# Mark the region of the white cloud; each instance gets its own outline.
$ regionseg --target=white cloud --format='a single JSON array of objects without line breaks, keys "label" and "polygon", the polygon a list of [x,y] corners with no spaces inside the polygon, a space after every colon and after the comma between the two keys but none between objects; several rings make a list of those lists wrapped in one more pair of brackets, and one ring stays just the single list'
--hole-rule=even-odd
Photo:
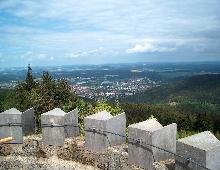
[{"label": "white cloud", "polygon": [[25,55],[30,55],[34,53],[31,51],[27,51]]},{"label": "white cloud", "polygon": [[66,53],[66,57],[72,59],[77,58],[81,55],[78,54],[70,53]]},{"label": "white cloud", "polygon": [[[57,24],[64,28],[68,28],[78,30],[85,30],[89,28],[93,28],[101,30],[106,30],[110,32],[116,32],[128,34],[132,32],[132,34],[165,35],[169,35],[169,33],[189,32],[193,32],[206,29],[210,30],[214,26],[219,29],[219,19],[213,16],[217,15],[217,9],[208,8],[209,2],[200,3],[201,13],[196,13],[193,7],[199,3],[196,1],[186,0],[179,5],[179,3],[173,0],[165,3],[161,0],[157,2],[151,1],[134,1],[130,0],[110,1],[105,2],[102,0],[86,0],[80,1],[74,0],[56,1],[58,0],[43,1],[45,0],[34,1],[22,0],[24,1],[14,0],[3,0],[3,2],[0,1],[0,9],[5,9],[12,15],[27,19],[31,22],[35,23],[36,21],[39,23],[47,21],[48,19],[61,21],[67,24]],[[218,0],[213,1],[213,6],[219,5]],[[188,12],[184,14],[186,8]]]},{"label": "white cloud", "polygon": [[88,56],[99,55],[103,53],[103,47],[99,47],[99,48],[91,50],[85,51],[80,51],[75,53],[71,52],[70,53],[66,53],[66,57],[72,59],[78,58],[84,56]]},{"label": "white cloud", "polygon": [[47,58],[47,55],[43,53],[39,54],[37,56],[38,59],[43,60]]},{"label": "white cloud", "polygon": [[50,60],[54,60],[54,57],[50,57]]},{"label": "white cloud", "polygon": [[28,51],[26,52],[20,56],[20,59],[25,60],[29,58],[33,55],[33,52],[32,51]]},{"label": "white cloud", "polygon": [[39,60],[43,61],[48,60],[52,60],[50,61],[54,60],[54,57],[50,57],[45,53],[39,53],[31,51],[28,51],[26,52],[20,56],[20,60],[21,59],[25,61],[29,61],[30,62]]},{"label": "white cloud", "polygon": [[[172,0],[164,2],[163,0],[154,1],[144,0],[135,1],[131,0],[110,1],[96,0],[66,0],[62,1],[52,0],[49,1],[41,0],[36,1],[32,0],[0,0],[0,10],[4,15],[0,16],[0,46],[7,47],[2,53],[6,56],[12,57],[18,55],[24,61],[30,58],[43,63],[43,60],[58,62],[64,60],[68,63],[70,58],[74,59],[79,58],[78,61],[86,62],[85,58],[93,60],[96,56],[103,62],[103,56],[113,57],[117,56],[122,58],[125,53],[130,53],[161,52],[170,52],[182,48],[190,54],[193,52],[210,51],[219,51],[219,46],[220,42],[218,38],[220,34],[219,30],[220,26],[219,0],[207,1],[200,2],[200,0],[187,0],[179,2]],[[22,51],[28,51],[29,48],[35,52],[31,54],[22,53]],[[103,46],[103,49],[99,49],[98,46]],[[196,5],[199,10],[194,10]],[[43,53],[47,53],[47,57],[44,56]],[[143,41],[144,37],[148,39]],[[177,39],[172,41],[169,39]]]},{"label": "white cloud", "polygon": [[149,41],[150,42],[145,42],[141,44],[137,44],[132,48],[127,49],[126,52],[129,53],[138,53],[153,52],[171,52],[176,50],[176,47],[167,47],[159,45],[157,45]]}]

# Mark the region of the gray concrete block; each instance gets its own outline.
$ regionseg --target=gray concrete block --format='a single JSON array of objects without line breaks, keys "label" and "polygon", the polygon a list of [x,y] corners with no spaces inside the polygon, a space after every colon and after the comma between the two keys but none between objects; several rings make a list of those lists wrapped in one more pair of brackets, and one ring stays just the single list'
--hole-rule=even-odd
[{"label": "gray concrete block", "polygon": [[[85,137],[85,148],[94,152],[104,152],[107,148],[109,145],[108,140],[107,142],[106,136],[102,134],[103,133],[105,133],[102,131],[106,131],[106,122],[101,120],[90,119],[88,118],[84,118]],[[95,133],[86,130],[91,130],[93,129],[103,132],[101,133]]]},{"label": "gray concrete block", "polygon": [[[173,153],[176,153],[176,141],[177,129],[177,125],[178,124],[175,123],[165,126],[162,128],[152,132],[152,144],[161,148],[163,148]],[[156,161],[161,161],[171,159],[175,159],[175,156],[165,151],[155,148],[153,148],[154,157]]]},{"label": "gray concrete block", "polygon": [[[120,144],[125,143],[125,138],[114,135],[107,132],[117,133],[115,134],[125,135],[126,121],[125,114],[123,113],[114,117],[109,113],[106,111],[102,111],[84,118],[85,136],[85,145],[86,149],[96,152],[105,152],[109,146],[112,146]],[[95,129],[99,133],[95,133],[90,130]],[[86,131],[89,130],[91,131]]]},{"label": "gray concrete block", "polygon": [[[43,143],[47,145],[59,146],[63,146],[64,144],[65,138],[65,134],[64,127],[65,121],[64,117],[66,114],[65,112],[58,108],[56,108],[52,110],[45,113],[41,115],[41,119],[42,133]],[[50,125],[55,125],[50,127],[47,127],[47,126]]]},{"label": "gray concrete block", "polygon": [[86,119],[99,120],[107,120],[111,118],[113,118],[113,117],[109,112],[105,111],[101,111],[101,112],[96,113],[92,115],[87,116]]},{"label": "gray concrete block", "polygon": [[156,147],[159,147],[175,153],[176,149],[176,140],[177,126],[175,123],[164,127],[156,120],[154,119],[150,119],[136,124],[130,125],[128,128],[128,136],[129,140],[128,151],[128,156],[129,154],[128,160],[130,164],[135,164],[143,168],[145,168],[151,170],[153,167],[153,163],[156,161],[160,161],[169,159],[173,158],[173,155],[161,150],[157,148]]},{"label": "gray concrete block", "polygon": [[130,164],[134,164],[139,166],[142,167],[149,167],[150,165],[150,170],[152,166],[152,162],[154,162],[152,154],[153,152],[152,147],[144,144],[140,145],[134,140],[129,139],[131,138],[134,139],[141,141],[143,141],[148,144],[149,142],[151,145],[152,137],[150,133],[150,132],[143,130],[131,127],[128,127],[128,142],[129,140],[128,147],[128,161]]},{"label": "gray concrete block", "polygon": [[111,146],[118,145],[122,144],[126,142],[126,137],[122,137],[125,136],[126,136],[126,117],[125,113],[122,113],[113,117],[108,120],[107,121],[106,128],[108,132],[112,132],[120,135],[116,135],[109,133],[107,133],[108,138],[110,142]]},{"label": "gray concrete block", "polygon": [[[22,114],[21,112],[14,108],[13,108],[1,113],[0,114],[0,138],[11,137],[15,138],[14,139],[11,143],[23,143],[23,136],[21,122],[23,121],[21,120]],[[14,124],[18,124],[18,126],[13,126],[15,125],[10,126],[4,125],[9,123]]]},{"label": "gray concrete block", "polygon": [[35,117],[34,109],[32,108],[30,109],[29,109],[22,113],[22,125],[23,135],[29,135],[35,133],[35,122],[34,115]]},{"label": "gray concrete block", "polygon": [[[201,133],[184,138],[180,139],[177,141],[176,150],[177,155],[181,155],[182,156],[198,163],[203,166],[212,170],[219,170],[220,166],[220,142],[211,132],[207,131]],[[176,157],[175,170],[186,170],[184,169],[191,170],[197,169],[200,170],[204,170],[204,168],[200,167],[197,165],[191,162],[185,161],[187,160],[177,156]]]},{"label": "gray concrete block", "polygon": [[65,137],[69,138],[70,137],[75,137],[79,135],[79,131],[78,118],[78,109],[74,109],[74,110],[67,113],[66,112],[65,119],[65,124],[66,126],[64,130],[65,130]]}]

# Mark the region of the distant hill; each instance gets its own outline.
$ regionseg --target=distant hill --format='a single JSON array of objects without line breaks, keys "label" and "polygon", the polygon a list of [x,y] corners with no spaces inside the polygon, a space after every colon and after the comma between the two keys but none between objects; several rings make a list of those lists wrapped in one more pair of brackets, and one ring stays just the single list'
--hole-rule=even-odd
[{"label": "distant hill", "polygon": [[120,100],[124,102],[141,103],[150,103],[154,104],[159,103],[169,103],[174,105],[180,103],[198,103],[205,102],[215,104],[220,104],[220,74],[204,74],[206,75],[201,75],[193,76],[183,80],[171,83],[140,93],[128,97]]}]

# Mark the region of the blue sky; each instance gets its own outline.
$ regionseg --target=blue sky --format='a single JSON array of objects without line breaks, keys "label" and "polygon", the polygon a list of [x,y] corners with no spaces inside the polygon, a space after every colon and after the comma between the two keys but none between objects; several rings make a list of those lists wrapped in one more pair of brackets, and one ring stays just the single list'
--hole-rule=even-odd
[{"label": "blue sky", "polygon": [[220,61],[220,0],[186,0],[182,1],[172,0],[167,1],[163,0],[61,0],[0,0],[0,66],[24,66],[30,63],[33,65],[59,65],[82,64],[118,63],[137,62],[205,61]]}]

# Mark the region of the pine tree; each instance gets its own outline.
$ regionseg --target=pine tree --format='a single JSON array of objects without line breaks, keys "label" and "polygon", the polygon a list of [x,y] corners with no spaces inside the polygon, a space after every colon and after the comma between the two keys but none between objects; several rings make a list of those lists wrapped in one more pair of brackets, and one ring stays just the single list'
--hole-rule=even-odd
[{"label": "pine tree", "polygon": [[25,90],[30,91],[35,87],[35,83],[34,78],[32,74],[32,68],[30,67],[30,63],[28,66],[28,70],[26,75],[25,84],[26,88],[25,86]]},{"label": "pine tree", "polygon": [[70,87],[68,83],[65,79],[62,79],[58,81],[57,84],[56,88],[55,95],[56,104],[61,107],[65,104],[69,102],[68,101],[71,97],[72,96],[70,91]]}]

